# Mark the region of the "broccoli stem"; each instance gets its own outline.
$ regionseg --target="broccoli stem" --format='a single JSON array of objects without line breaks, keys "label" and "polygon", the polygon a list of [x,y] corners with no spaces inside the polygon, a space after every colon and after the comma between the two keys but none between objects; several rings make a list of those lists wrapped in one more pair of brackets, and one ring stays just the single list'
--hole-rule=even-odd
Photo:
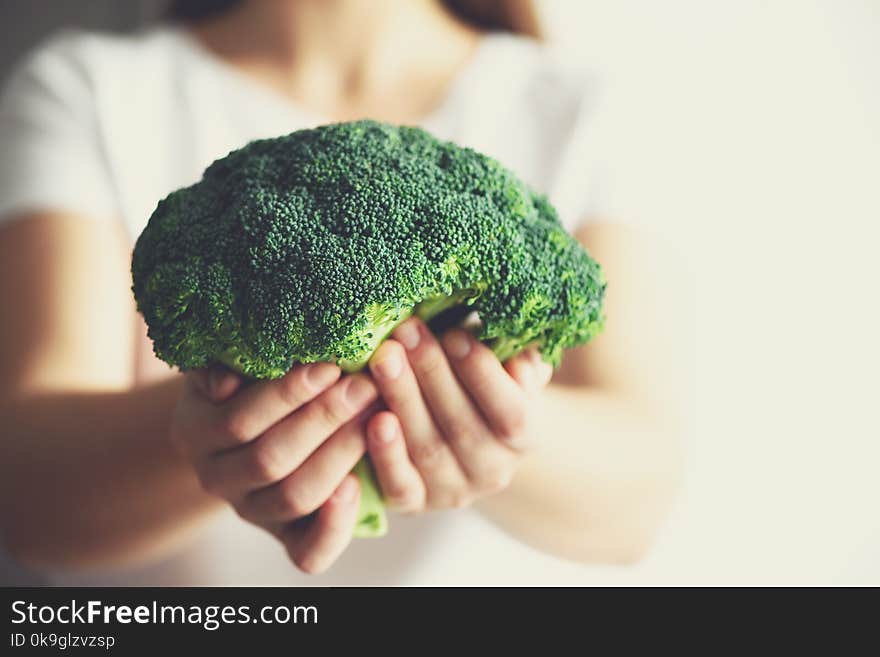
[{"label": "broccoli stem", "polygon": [[524,347],[521,340],[516,338],[495,338],[488,343],[488,345],[502,363],[508,360],[522,351]]},{"label": "broccoli stem", "polygon": [[473,297],[475,293],[474,289],[467,288],[450,295],[441,295],[428,298],[416,305],[413,313],[423,321],[427,322],[444,311],[459,305],[467,299]]},{"label": "broccoli stem", "polygon": [[442,312],[460,303],[462,298],[459,294],[449,296],[439,296],[430,298],[420,303],[415,307],[414,314],[421,319],[426,322]]},{"label": "broccoli stem", "polygon": [[[251,361],[249,356],[242,353],[238,347],[233,346],[228,348],[218,356],[218,361],[229,368],[246,376],[253,376],[248,370],[246,364]],[[260,378],[279,378],[285,375],[288,370],[279,368],[264,373]]]},{"label": "broccoli stem", "polygon": [[[367,364],[369,359],[378,347],[391,333],[397,326],[414,314],[424,321],[427,322],[444,311],[460,304],[465,300],[475,295],[473,290],[468,288],[457,292],[451,295],[440,295],[429,298],[421,302],[411,309],[403,310],[394,310],[390,317],[379,320],[369,328],[370,336],[364,358],[359,360],[350,360],[341,359],[336,362],[345,373],[352,373],[362,370]],[[380,307],[375,310],[380,315],[387,311]]]},{"label": "broccoli stem", "polygon": [[378,485],[371,465],[367,457],[363,457],[356,465],[352,471],[357,477],[360,483],[361,493],[359,509],[353,535],[358,538],[383,537],[387,532],[388,525],[386,511]]},{"label": "broccoli stem", "polygon": [[368,342],[369,347],[366,351],[366,355],[361,360],[349,360],[341,359],[336,362],[344,372],[351,373],[362,370],[366,365],[372,355],[378,347],[390,334],[397,326],[411,316],[412,309],[398,312],[392,317],[369,327],[370,332],[372,335]]},{"label": "broccoli stem", "polygon": [[[375,475],[369,460],[365,455],[356,465],[352,472],[358,477],[361,487],[361,494],[359,510],[353,536],[360,538],[380,537],[386,534],[388,525],[386,511]],[[417,305],[414,310],[401,312],[393,318],[382,322],[371,327],[372,337],[370,342],[372,346],[367,357],[361,361],[338,361],[342,370],[349,373],[358,371],[364,368],[373,352],[397,326],[413,314],[426,322],[446,310],[458,305],[474,293],[468,288],[452,295],[443,295],[429,298]]]}]

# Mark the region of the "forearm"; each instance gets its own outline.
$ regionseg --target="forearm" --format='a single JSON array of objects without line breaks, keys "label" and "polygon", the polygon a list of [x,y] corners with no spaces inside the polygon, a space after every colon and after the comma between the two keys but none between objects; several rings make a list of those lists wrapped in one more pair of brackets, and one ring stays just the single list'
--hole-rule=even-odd
[{"label": "forearm", "polygon": [[622,563],[637,560],[649,545],[672,500],[679,476],[678,433],[671,418],[623,397],[579,387],[551,385],[541,395],[533,414],[538,424],[530,429],[535,447],[524,459],[521,468],[508,489],[481,502],[480,507],[488,517],[525,542],[550,553],[583,562]]},{"label": "forearm", "polygon": [[73,568],[138,561],[169,551],[189,534],[197,523],[220,504],[201,491],[193,472],[167,441],[169,419],[180,387],[180,378],[131,391],[117,392],[64,392],[32,394],[0,407],[4,455],[0,468],[0,527],[7,549],[23,562],[36,568]]}]

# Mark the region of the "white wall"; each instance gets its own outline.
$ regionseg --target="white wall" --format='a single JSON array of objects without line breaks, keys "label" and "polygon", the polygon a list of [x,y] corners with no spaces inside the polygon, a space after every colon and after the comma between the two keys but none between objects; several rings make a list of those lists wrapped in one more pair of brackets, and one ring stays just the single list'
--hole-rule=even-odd
[{"label": "white wall", "polygon": [[690,274],[691,315],[689,476],[675,519],[651,560],[631,575],[609,575],[611,581],[772,582],[880,582],[880,425],[878,421],[878,246],[880,215],[880,3],[869,0],[742,0],[542,1],[549,30],[577,57],[609,80],[616,119],[612,162],[613,206],[625,218],[651,225],[676,244]]}]

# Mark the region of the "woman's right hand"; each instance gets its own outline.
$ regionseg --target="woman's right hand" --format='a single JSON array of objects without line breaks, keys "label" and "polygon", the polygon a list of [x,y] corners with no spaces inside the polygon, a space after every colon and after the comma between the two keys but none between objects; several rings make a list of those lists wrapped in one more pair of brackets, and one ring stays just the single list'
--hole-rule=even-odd
[{"label": "woman's right hand", "polygon": [[326,362],[295,367],[282,378],[243,385],[242,378],[220,366],[188,373],[172,419],[170,437],[176,448],[191,462],[205,490],[228,501],[242,518],[269,531],[282,542],[294,564],[306,573],[318,573],[329,567],[350,543],[359,503],[360,491],[358,481],[350,472],[365,452],[364,424],[367,413],[379,393],[368,376],[358,374],[341,377],[339,368]]}]

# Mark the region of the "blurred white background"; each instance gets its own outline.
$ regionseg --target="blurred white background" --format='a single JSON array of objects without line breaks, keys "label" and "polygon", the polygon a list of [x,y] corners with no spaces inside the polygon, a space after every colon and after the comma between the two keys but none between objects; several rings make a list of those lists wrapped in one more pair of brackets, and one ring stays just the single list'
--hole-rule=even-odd
[{"label": "blurred white background", "polygon": [[880,201],[880,4],[875,0],[599,1],[546,0],[541,3],[551,34],[610,82],[614,124],[609,131],[613,206],[620,217],[649,225],[673,244],[687,271],[690,295],[688,480],[674,518],[652,557],[634,570],[609,572],[609,582],[770,583],[880,583],[880,386],[878,380]]},{"label": "blurred white background", "polygon": [[[645,224],[673,248],[688,286],[689,308],[683,321],[688,356],[682,367],[690,381],[687,480],[671,521],[650,558],[633,568],[593,568],[582,583],[791,584],[880,583],[880,439],[877,335],[880,331],[877,252],[880,242],[880,3],[876,0],[538,0],[550,36],[608,83],[604,152],[609,155],[606,201],[621,219]],[[89,26],[127,28],[155,14],[156,0],[61,3],[44,0],[0,0],[6,27],[0,54],[0,77],[20,51],[51,26],[74,20]]]}]

